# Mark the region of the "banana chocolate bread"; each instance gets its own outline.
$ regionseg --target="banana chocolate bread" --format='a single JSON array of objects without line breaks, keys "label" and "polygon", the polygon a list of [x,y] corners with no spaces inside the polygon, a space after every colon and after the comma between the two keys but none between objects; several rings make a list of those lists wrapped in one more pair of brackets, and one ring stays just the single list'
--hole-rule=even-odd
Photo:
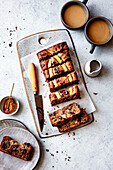
[{"label": "banana chocolate bread", "polygon": [[80,125],[81,123],[80,124],[80,119],[78,117],[72,120],[69,120],[68,122],[59,127],[58,128],[58,129],[60,132],[64,132],[72,129]]},{"label": "banana chocolate bread", "polygon": [[69,89],[62,90],[54,93],[51,93],[49,96],[50,101],[52,106],[57,104],[60,103],[64,102],[65,101],[75,99],[79,99],[80,98],[80,94],[79,89],[77,85],[73,85],[75,86],[69,88]]},{"label": "banana chocolate bread", "polygon": [[67,49],[68,50],[69,49],[66,42],[61,42],[63,43],[59,43],[53,46],[43,50],[37,53],[37,54],[39,61],[47,59],[56,54],[59,52],[60,52]]},{"label": "banana chocolate bread", "polygon": [[73,104],[67,105],[67,106],[63,108],[53,112],[49,114],[49,118],[53,126],[60,126],[69,120],[74,118],[81,113],[81,111],[79,107],[76,103],[71,103]]},{"label": "banana chocolate bread", "polygon": [[79,116],[72,120],[70,120],[66,123],[62,125],[59,127],[58,128],[60,132],[64,132],[72,129],[76,127],[89,121],[89,117],[85,110],[86,109],[81,109],[81,114]]},{"label": "banana chocolate bread", "polygon": [[40,63],[40,65],[43,71],[47,69],[51,68],[55,66],[63,63],[69,60],[71,60],[71,58],[69,54],[68,50],[64,50],[64,51],[57,54],[50,58],[46,60],[42,60]]},{"label": "banana chocolate bread", "polygon": [[47,82],[56,78],[60,76],[62,76],[72,71],[74,70],[72,69],[74,69],[71,61],[67,61],[67,62],[61,65],[55,66],[57,67],[50,68],[47,70],[46,70],[43,72],[46,80]]},{"label": "banana chocolate bread", "polygon": [[49,82],[48,83],[50,91],[51,92],[55,92],[57,90],[67,86],[75,83],[78,84],[78,80],[79,82],[78,77],[76,71],[72,72],[68,74],[67,75],[53,80]]},{"label": "banana chocolate bread", "polygon": [[4,136],[0,146],[0,151],[4,152],[12,156],[23,159],[23,160],[27,161],[31,159],[32,149],[33,149],[30,143],[26,143],[22,144],[17,142],[17,141],[12,139],[12,138],[8,136]]}]

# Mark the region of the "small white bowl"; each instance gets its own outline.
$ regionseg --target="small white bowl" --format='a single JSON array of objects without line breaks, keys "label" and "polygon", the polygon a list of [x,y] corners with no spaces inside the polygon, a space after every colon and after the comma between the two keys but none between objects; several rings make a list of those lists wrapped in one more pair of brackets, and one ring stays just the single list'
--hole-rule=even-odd
[{"label": "small white bowl", "polygon": [[96,59],[91,59],[93,60],[90,60],[86,63],[84,67],[84,71],[86,75],[93,78],[94,77],[98,76],[100,74],[102,67],[102,65],[100,61]]},{"label": "small white bowl", "polygon": [[7,116],[9,116],[13,115],[17,113],[19,109],[19,102],[15,97],[11,97],[16,101],[17,105],[17,110],[16,108],[15,112],[8,114],[4,113],[3,110],[4,103],[6,100],[7,99],[10,97],[8,96],[4,97],[0,102],[0,109],[3,114]]}]

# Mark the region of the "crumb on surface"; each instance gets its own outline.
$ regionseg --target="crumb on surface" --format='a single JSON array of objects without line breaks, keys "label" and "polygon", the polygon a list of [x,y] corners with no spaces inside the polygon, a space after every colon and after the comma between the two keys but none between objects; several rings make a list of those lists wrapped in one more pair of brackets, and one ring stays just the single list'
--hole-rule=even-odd
[{"label": "crumb on surface", "polygon": [[54,158],[54,154],[50,153],[52,157],[53,156]]},{"label": "crumb on surface", "polygon": [[97,95],[99,93],[93,92],[94,95]]},{"label": "crumb on surface", "polygon": [[9,45],[9,47],[12,47],[12,42],[10,42]]},{"label": "crumb on surface", "polygon": [[75,136],[75,132],[73,132],[73,136]]},{"label": "crumb on surface", "polygon": [[49,152],[49,149],[46,149],[46,152]]}]

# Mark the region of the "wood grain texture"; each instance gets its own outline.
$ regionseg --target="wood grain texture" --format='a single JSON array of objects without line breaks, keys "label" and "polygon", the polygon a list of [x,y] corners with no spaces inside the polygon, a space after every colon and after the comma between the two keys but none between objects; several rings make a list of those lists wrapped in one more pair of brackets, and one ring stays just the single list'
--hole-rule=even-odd
[{"label": "wood grain texture", "polygon": [[30,63],[29,66],[29,70],[30,78],[32,86],[32,88],[33,92],[37,92],[38,91],[37,78],[36,72],[36,68],[34,63]]}]

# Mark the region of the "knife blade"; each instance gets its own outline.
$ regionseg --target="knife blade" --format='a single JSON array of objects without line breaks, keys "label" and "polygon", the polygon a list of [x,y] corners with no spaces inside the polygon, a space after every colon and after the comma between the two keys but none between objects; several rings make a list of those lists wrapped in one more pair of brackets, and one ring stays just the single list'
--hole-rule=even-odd
[{"label": "knife blade", "polygon": [[39,95],[38,88],[38,83],[36,73],[36,68],[34,63],[30,63],[29,66],[30,81],[31,81],[32,88],[34,95],[36,108],[38,116],[40,128],[40,129],[42,133],[44,123],[44,119],[43,104],[42,95]]}]

